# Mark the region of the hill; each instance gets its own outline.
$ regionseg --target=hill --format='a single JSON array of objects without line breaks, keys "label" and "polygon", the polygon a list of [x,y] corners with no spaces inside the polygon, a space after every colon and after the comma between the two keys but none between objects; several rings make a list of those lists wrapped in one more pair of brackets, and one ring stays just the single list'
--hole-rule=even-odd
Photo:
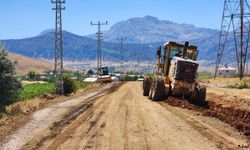
[{"label": "hill", "polygon": [[[112,61],[118,61],[120,58],[120,46],[116,38],[120,36],[125,36],[128,38],[124,45],[125,57],[125,61],[136,60],[139,56],[141,60],[155,60],[155,50],[157,46],[162,45],[169,40],[183,43],[188,40],[190,43],[199,47],[199,60],[205,60],[206,64],[210,65],[215,62],[218,46],[218,41],[219,31],[217,30],[196,27],[192,25],[175,23],[170,21],[163,20],[150,16],[143,17],[138,17],[119,22],[110,28],[110,30],[104,32],[104,41],[102,45],[104,59]],[[54,30],[49,29],[34,37],[14,40],[5,40],[1,41],[6,47],[8,49],[15,53],[16,53],[31,57],[47,59],[53,59],[54,55]],[[84,61],[96,59],[96,44],[95,35],[81,36],[65,31],[63,31],[63,51],[64,60],[73,61]],[[226,63],[236,62],[233,46],[233,39],[231,33],[228,39],[231,44],[227,49],[225,57]]]},{"label": "hill", "polygon": [[[40,58],[45,59],[54,59],[54,31],[48,30],[43,32],[37,36],[29,38],[13,40],[3,40],[2,42],[5,47],[12,52],[30,57]],[[63,38],[64,42],[63,44],[64,60],[69,61],[95,60],[96,56],[96,40],[82,36],[77,35],[63,30]],[[104,58],[112,61],[116,61],[120,59],[120,44],[116,43],[103,42],[102,46]],[[138,58],[134,55],[137,50],[141,51],[150,49],[150,51],[153,51],[154,47],[149,47],[149,44],[139,44],[134,43],[130,44],[126,44],[125,49],[127,55],[124,57],[128,60],[135,60]],[[143,58],[150,57],[152,60],[151,55],[147,56],[143,56]]]},{"label": "hill", "polygon": [[17,54],[10,52],[8,52],[8,56],[10,59],[10,60],[14,62],[17,61],[16,67],[16,71],[18,75],[24,75],[28,73],[30,71],[35,71],[37,73],[44,73],[45,71],[49,71],[54,69],[54,65],[52,63],[45,61],[31,58]]},{"label": "hill", "polygon": [[[5,46],[8,49],[15,53],[21,54],[26,56],[47,59],[53,59],[54,57],[54,31],[50,30],[46,30],[48,31],[43,32],[37,36],[29,38],[13,40],[3,40],[2,42]],[[95,59],[96,55],[96,41],[93,39],[88,38],[74,34],[71,33],[66,31],[63,31],[63,39],[64,43],[63,44],[64,60],[68,60],[73,61],[78,60]],[[103,47],[103,51],[104,51],[106,57],[117,57],[118,53],[112,48],[112,44],[104,44],[108,46]]]},{"label": "hill", "polygon": [[117,42],[117,37],[123,36],[128,37],[128,38],[127,42],[134,43],[151,43],[164,42],[169,40],[176,41],[187,41],[199,39],[204,39],[209,37],[214,36],[219,34],[219,32],[220,31],[211,29],[195,27],[194,25],[184,24],[180,24],[165,20],[159,20],[158,18],[151,16],[147,16],[143,17],[137,17],[126,20],[119,22],[112,26],[109,30],[104,32],[104,36],[105,41],[112,42]]}]

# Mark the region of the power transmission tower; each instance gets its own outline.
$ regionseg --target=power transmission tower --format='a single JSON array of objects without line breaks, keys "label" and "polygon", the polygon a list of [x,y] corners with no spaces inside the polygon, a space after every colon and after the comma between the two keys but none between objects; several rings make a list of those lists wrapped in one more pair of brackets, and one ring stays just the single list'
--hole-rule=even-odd
[{"label": "power transmission tower", "polygon": [[95,25],[98,26],[98,30],[96,34],[97,38],[97,73],[99,76],[99,68],[103,67],[102,66],[102,49],[101,45],[103,36],[103,33],[101,31],[101,27],[102,25],[106,25],[108,24],[107,20],[105,23],[101,23],[99,20],[98,23],[95,23],[91,22],[91,25]]},{"label": "power transmission tower", "polygon": [[125,71],[123,70],[124,68],[123,69],[124,62],[124,48],[123,50],[124,46],[124,42],[125,42],[127,38],[125,37],[120,37],[122,38],[117,38],[118,41],[120,41],[120,66],[122,71]]},{"label": "power transmission tower", "polygon": [[65,0],[51,0],[51,4],[52,3],[56,5],[52,10],[55,10],[55,83],[56,91],[58,94],[62,94],[64,93],[63,84],[64,71],[63,70],[63,54],[62,33],[62,15],[61,11],[66,9],[64,8],[66,7],[62,7],[62,3],[63,5],[65,2]]},{"label": "power transmission tower", "polygon": [[238,69],[238,73],[241,80],[244,76],[245,68],[246,67],[247,55],[249,45],[250,23],[249,21],[250,17],[250,8],[248,3],[247,0],[225,0],[224,3],[222,22],[219,41],[219,49],[217,54],[217,58],[214,78],[216,78],[217,74],[223,55],[223,53],[226,47],[226,46],[231,43],[228,43],[228,38],[232,33],[233,35],[235,52],[236,52],[237,63]]},{"label": "power transmission tower", "polygon": [[140,67],[141,60],[142,54],[142,52],[136,51],[135,54],[136,57],[137,55],[137,67]]}]

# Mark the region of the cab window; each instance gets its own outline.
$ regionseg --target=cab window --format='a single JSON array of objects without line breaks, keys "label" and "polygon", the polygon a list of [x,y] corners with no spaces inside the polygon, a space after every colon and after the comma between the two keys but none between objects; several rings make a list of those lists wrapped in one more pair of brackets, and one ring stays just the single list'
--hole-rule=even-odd
[{"label": "cab window", "polygon": [[182,52],[178,49],[171,49],[170,52],[170,59],[171,59],[176,56],[179,57],[183,56],[182,55]]}]

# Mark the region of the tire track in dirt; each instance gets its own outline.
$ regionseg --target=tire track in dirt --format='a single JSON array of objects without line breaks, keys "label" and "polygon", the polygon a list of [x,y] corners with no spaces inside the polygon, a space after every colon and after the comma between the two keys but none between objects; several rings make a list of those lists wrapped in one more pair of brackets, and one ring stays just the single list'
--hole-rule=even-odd
[{"label": "tire track in dirt", "polygon": [[[243,147],[245,142],[242,147],[238,147],[237,142],[243,140],[241,136],[239,138],[233,137],[235,131],[228,126],[225,126],[221,121],[207,117],[201,116],[194,112],[183,109],[173,107],[163,102],[153,102],[142,96],[141,83],[137,82],[129,82],[124,84],[113,92],[96,99],[91,102],[92,105],[83,112],[77,115],[77,117],[67,123],[62,123],[66,125],[53,137],[48,139],[40,146],[34,148],[41,149],[58,149],[62,150],[66,149],[105,150],[150,150],[163,149],[198,150],[203,149],[207,150],[226,149],[248,149]],[[211,126],[210,121],[216,125],[217,127]],[[49,135],[50,133],[44,135]]]},{"label": "tire track in dirt", "polygon": [[[125,107],[125,123],[124,132],[125,138],[124,149],[131,149],[136,146],[133,146],[132,142],[139,141],[140,141],[140,146],[137,148],[133,148],[136,149],[149,149],[149,146],[147,141],[147,137],[145,133],[145,124],[143,123],[144,119],[140,105],[139,103],[138,105],[137,95],[135,94],[137,90],[135,87],[136,86],[129,86],[126,92],[121,98],[120,103],[121,101],[121,106]],[[134,136],[137,135],[136,137]]]},{"label": "tire track in dirt", "polygon": [[[138,120],[139,120],[138,127],[140,129],[141,137],[140,135],[141,139],[141,142],[146,144],[144,145],[146,146],[145,149],[148,150],[150,149],[148,142],[148,138],[147,140],[148,137],[146,133],[147,129],[147,124],[146,126],[144,119],[145,121],[145,117],[142,111],[143,111],[142,108],[143,108],[142,104],[138,103],[138,101],[135,101],[135,108],[137,108]],[[139,94],[141,92],[137,90],[139,89],[137,89],[133,87],[133,91],[134,90],[138,92],[135,92]]]},{"label": "tire track in dirt", "polygon": [[[98,109],[94,110],[94,114],[97,114],[97,117],[94,117],[93,119],[95,123],[95,126],[91,126],[94,125],[91,123],[92,121],[89,123],[91,124],[89,132],[83,133],[81,137],[81,140],[79,141],[80,145],[79,149],[90,149],[96,147],[96,137],[102,136],[100,132],[100,130],[106,126],[106,122],[105,118],[106,114],[106,110],[109,105],[110,101],[109,94],[101,99],[100,100],[99,104],[95,106]],[[98,117],[98,114],[100,114],[100,117]],[[84,122],[83,126],[85,124]]]},{"label": "tire track in dirt", "polygon": [[[53,139],[65,129],[63,128],[67,128],[67,125],[71,124],[75,120],[77,119],[79,115],[86,112],[85,118],[83,119],[90,120],[91,120],[94,114],[93,108],[94,102],[95,104],[96,99],[114,91],[119,85],[113,85],[113,86],[102,93],[86,100],[79,106],[77,107],[73,110],[69,111],[69,113],[64,116],[63,119],[58,122],[56,122],[50,127],[48,131],[41,135],[33,139],[24,146],[23,145],[22,149],[37,149],[41,147],[48,141],[50,141],[51,143],[52,139]],[[93,125],[94,126],[96,124],[95,121],[90,121],[90,125],[88,130],[87,128],[87,131],[90,132]],[[59,145],[61,141],[62,140],[59,140],[54,142],[57,142],[50,145]],[[66,137],[60,139],[64,139],[65,140],[70,137],[68,134],[62,134]],[[100,118],[103,114],[103,112],[100,113],[100,116],[96,116]],[[54,149],[53,146],[52,149]]]}]

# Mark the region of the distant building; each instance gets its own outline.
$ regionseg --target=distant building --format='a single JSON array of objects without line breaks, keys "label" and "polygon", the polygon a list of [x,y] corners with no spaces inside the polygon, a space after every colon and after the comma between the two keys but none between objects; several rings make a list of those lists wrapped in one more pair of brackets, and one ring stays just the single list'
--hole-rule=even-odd
[{"label": "distant building", "polygon": [[218,69],[218,75],[224,77],[226,77],[235,76],[237,72],[236,69],[236,68],[231,67],[227,65],[226,65],[223,67]]}]

